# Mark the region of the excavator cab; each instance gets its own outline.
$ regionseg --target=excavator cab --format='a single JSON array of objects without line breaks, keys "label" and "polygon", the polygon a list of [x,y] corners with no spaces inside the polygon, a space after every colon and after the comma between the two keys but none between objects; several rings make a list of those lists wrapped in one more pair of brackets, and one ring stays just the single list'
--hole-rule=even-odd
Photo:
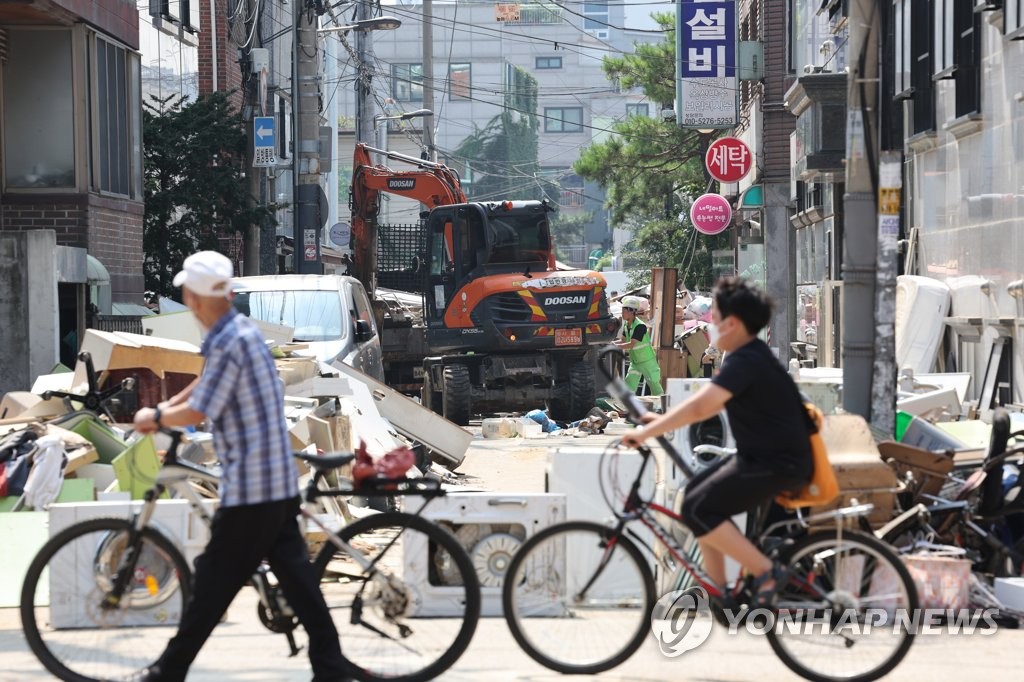
[{"label": "excavator cab", "polygon": [[465,301],[464,295],[473,293],[474,280],[486,275],[545,271],[550,253],[550,236],[547,215],[550,208],[538,202],[509,202],[459,204],[435,208],[426,219],[430,257],[430,273],[426,296],[428,319],[442,326],[446,311],[456,295]]}]

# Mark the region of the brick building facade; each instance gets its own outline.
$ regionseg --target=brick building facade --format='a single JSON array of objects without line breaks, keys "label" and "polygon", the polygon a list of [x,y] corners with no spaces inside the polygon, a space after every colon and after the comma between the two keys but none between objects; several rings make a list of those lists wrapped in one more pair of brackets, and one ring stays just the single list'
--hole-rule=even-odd
[{"label": "brick building facade", "polygon": [[0,3],[0,75],[6,103],[2,117],[3,185],[0,194],[0,231],[13,232],[37,229],[54,229],[58,245],[84,248],[107,267],[113,301],[142,303],[143,291],[142,258],[141,106],[138,86],[138,11],[133,0],[37,0],[27,3]]}]

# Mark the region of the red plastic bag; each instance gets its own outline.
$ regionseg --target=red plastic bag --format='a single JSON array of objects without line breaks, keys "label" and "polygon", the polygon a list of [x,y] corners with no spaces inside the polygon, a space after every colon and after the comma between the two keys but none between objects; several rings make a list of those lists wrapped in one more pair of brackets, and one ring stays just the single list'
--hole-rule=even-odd
[{"label": "red plastic bag", "polygon": [[357,488],[366,479],[373,476],[378,476],[382,478],[401,478],[415,463],[415,453],[409,448],[403,445],[374,460],[367,452],[365,442],[361,441],[356,451],[356,459],[353,469],[353,480]]},{"label": "red plastic bag", "polygon": [[413,451],[407,447],[403,445],[389,452],[375,462],[374,467],[378,473],[387,478],[396,478],[403,477],[409,469],[413,467],[415,463],[415,455]]}]

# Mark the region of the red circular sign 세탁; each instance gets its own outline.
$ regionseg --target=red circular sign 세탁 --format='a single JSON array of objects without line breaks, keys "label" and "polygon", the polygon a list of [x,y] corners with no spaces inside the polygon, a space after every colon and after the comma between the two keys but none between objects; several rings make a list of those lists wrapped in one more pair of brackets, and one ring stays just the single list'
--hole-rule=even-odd
[{"label": "red circular sign \uc138\ud0c1", "polygon": [[701,196],[695,200],[690,209],[690,218],[692,223],[697,231],[707,235],[715,235],[721,233],[731,224],[732,210],[728,201],[719,194],[709,193]]},{"label": "red circular sign \uc138\ud0c1", "polygon": [[705,162],[708,172],[715,180],[725,183],[737,182],[749,173],[753,165],[753,155],[747,144],[735,137],[723,137],[713,142],[709,147],[705,156]]},{"label": "red circular sign \uc138\ud0c1", "polygon": [[304,250],[304,257],[305,261],[313,261],[317,260],[317,249],[315,245],[307,245]]}]

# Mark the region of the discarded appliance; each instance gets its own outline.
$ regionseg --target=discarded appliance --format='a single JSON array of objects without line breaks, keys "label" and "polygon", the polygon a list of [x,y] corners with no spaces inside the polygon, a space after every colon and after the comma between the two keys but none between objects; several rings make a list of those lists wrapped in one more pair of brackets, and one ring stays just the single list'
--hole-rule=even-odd
[{"label": "discarded appliance", "polygon": [[895,305],[895,325],[896,361],[899,368],[909,367],[915,372],[929,372],[933,369],[943,335],[944,320],[950,307],[951,297],[950,289],[944,282],[927,277],[902,275],[897,278]]},{"label": "discarded appliance", "polygon": [[[735,448],[735,443],[726,414],[724,411],[704,421],[687,426],[667,434],[669,441],[695,470],[699,471],[714,463],[715,458],[705,459],[694,454],[693,448],[699,445],[711,445],[728,448]],[[685,379],[671,378],[666,381],[666,393],[668,397],[667,410],[680,404],[704,387],[711,379]],[[685,483],[685,476],[669,458],[664,461],[666,492],[667,499],[673,500],[675,490]]]},{"label": "discarded appliance", "polygon": [[[57,628],[96,626],[87,598],[96,591],[96,570],[92,560],[75,560],[73,553],[62,553],[50,567],[49,589],[52,625]],[[189,565],[201,553],[209,538],[209,528],[192,513],[189,503],[184,500],[162,500],[157,502],[151,525],[158,529],[182,550]],[[142,502],[97,502],[51,505],[49,521],[51,537],[70,525],[92,518],[127,518],[141,507]],[[180,619],[180,613],[168,611],[167,606],[178,602],[154,599],[154,606],[134,608],[124,613],[125,625],[173,624]],[[176,579],[169,570],[158,586],[158,596],[166,597],[177,588]],[[216,509],[217,501],[204,501],[207,511],[211,513]],[[60,557],[69,560],[61,564]]]},{"label": "discarded appliance", "polygon": [[[449,530],[467,551],[480,581],[482,597],[481,614],[485,616],[502,616],[501,589],[507,568],[514,554],[525,540],[550,525],[566,520],[566,496],[562,494],[532,493],[454,492],[434,500],[423,512],[423,516]],[[463,612],[462,591],[445,585],[445,581],[455,577],[453,569],[445,569],[446,562],[436,561],[425,544],[427,538],[421,534],[413,534],[405,549],[404,578],[417,587],[420,600],[415,615],[427,617],[457,616]],[[429,577],[436,573],[440,577],[433,582]]]}]

